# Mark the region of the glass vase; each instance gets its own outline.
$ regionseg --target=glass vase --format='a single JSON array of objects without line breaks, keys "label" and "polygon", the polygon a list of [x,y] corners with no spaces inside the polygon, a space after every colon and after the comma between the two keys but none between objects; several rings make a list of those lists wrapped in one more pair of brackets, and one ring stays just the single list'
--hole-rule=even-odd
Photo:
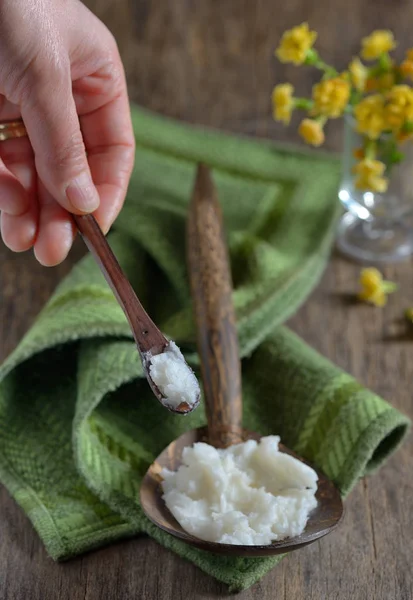
[{"label": "glass vase", "polygon": [[389,179],[389,185],[386,193],[378,193],[371,191],[361,191],[355,188],[355,177],[352,170],[357,161],[354,157],[354,151],[362,146],[361,137],[356,133],[354,120],[348,116],[345,121],[344,145],[342,163],[342,179],[339,191],[339,198],[347,211],[341,219],[338,230],[337,245],[342,253],[360,262],[373,263],[391,263],[406,259],[413,254],[413,231],[411,219],[413,208],[413,144],[408,141],[400,148],[405,156],[401,163],[393,166],[386,175]]}]

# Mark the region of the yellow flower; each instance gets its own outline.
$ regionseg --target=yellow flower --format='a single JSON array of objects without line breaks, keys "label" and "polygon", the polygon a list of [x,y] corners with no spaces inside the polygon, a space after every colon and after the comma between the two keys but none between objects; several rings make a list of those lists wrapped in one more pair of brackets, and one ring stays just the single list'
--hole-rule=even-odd
[{"label": "yellow flower", "polygon": [[275,53],[279,60],[284,63],[288,63],[291,62],[297,65],[302,64],[305,60],[308,52],[312,47],[317,37],[317,33],[310,30],[307,23],[302,23],[302,24],[287,31],[283,35],[280,44]]},{"label": "yellow flower", "polygon": [[335,77],[335,78],[324,80],[313,86],[313,97],[314,103],[313,114],[318,115],[322,115],[331,118],[336,118],[341,116],[348,102],[350,94],[350,85],[348,81],[342,77]]},{"label": "yellow flower", "polygon": [[355,181],[355,185],[357,189],[374,192],[382,193],[386,191],[388,186],[388,181],[383,175],[386,167],[385,164],[380,161],[373,159],[365,158],[355,165],[353,171],[357,176]]},{"label": "yellow flower", "polygon": [[354,58],[349,65],[349,70],[352,83],[355,88],[360,91],[364,91],[368,73],[368,69],[363,65],[359,58]]},{"label": "yellow flower", "polygon": [[413,89],[406,85],[397,85],[390,90],[386,96],[385,113],[386,126],[394,132],[399,132],[407,121],[413,121]]},{"label": "yellow flower", "polygon": [[357,123],[357,131],[368,136],[371,139],[377,139],[385,128],[384,98],[380,95],[376,94],[364,98],[359,104],[355,106],[354,113]]},{"label": "yellow flower", "polygon": [[392,32],[387,30],[376,30],[369,36],[362,40],[362,48],[361,55],[366,60],[374,60],[378,58],[383,54],[395,49],[396,45]]},{"label": "yellow flower", "polygon": [[322,126],[318,121],[312,119],[304,118],[299,126],[298,131],[302,138],[308,143],[314,146],[319,146],[323,143],[325,138]]},{"label": "yellow flower", "polygon": [[362,270],[360,276],[360,280],[361,290],[358,295],[359,299],[379,307],[381,307],[385,305],[387,301],[387,295],[395,291],[398,287],[392,282],[383,280],[382,274],[375,268],[370,267]]},{"label": "yellow flower", "polygon": [[294,100],[292,95],[294,91],[293,85],[286,83],[275,86],[272,95],[273,113],[275,120],[284,122],[287,126],[291,119],[292,111],[294,107]]},{"label": "yellow flower", "polygon": [[402,75],[407,78],[413,79],[413,49],[409,49],[406,53],[406,57],[404,61],[402,62],[400,66],[400,70]]}]

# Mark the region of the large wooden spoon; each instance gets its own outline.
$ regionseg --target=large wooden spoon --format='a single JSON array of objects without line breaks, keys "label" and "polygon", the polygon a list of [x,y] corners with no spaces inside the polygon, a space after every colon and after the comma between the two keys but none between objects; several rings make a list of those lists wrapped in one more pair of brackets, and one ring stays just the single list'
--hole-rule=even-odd
[{"label": "large wooden spoon", "polygon": [[[334,484],[315,468],[318,475],[317,506],[310,515],[306,528],[302,535],[263,546],[222,544],[205,541],[188,534],[179,524],[167,508],[162,498],[160,471],[164,468],[175,471],[180,466],[183,448],[203,440],[220,449],[250,439],[259,440],[261,435],[242,429],[241,368],[232,297],[231,275],[220,210],[212,181],[207,167],[199,165],[189,214],[187,236],[187,252],[192,294],[197,326],[198,343],[205,396],[207,427],[189,431],[170,444],[150,467],[142,482],[140,496],[142,507],[149,519],[165,531],[198,548],[216,553],[243,556],[261,556],[285,553],[306,545],[330,533],[337,525],[343,513],[343,507],[340,495]],[[307,464],[304,460],[281,444],[280,449]]]}]

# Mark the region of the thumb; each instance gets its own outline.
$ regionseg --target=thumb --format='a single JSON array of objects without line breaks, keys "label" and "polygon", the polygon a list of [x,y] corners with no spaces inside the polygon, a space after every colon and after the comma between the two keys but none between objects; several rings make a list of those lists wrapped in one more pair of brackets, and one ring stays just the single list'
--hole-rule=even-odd
[{"label": "thumb", "polygon": [[36,168],[39,176],[49,193],[67,210],[74,213],[87,213],[95,211],[99,205],[99,196],[91,176],[73,95],[70,68],[66,70],[57,70],[53,75],[49,70],[47,78],[41,76],[35,81],[28,100],[22,103],[21,111],[35,156]]}]

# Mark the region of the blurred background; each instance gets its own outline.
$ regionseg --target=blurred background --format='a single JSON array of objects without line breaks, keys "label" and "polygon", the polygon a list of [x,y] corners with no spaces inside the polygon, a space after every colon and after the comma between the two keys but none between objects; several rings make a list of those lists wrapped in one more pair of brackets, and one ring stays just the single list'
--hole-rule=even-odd
[{"label": "blurred background", "polygon": [[[323,59],[340,69],[344,69],[353,56],[359,52],[361,39],[375,29],[391,29],[399,43],[395,56],[401,58],[405,50],[413,44],[412,28],[413,4],[407,0],[288,0],[173,0],[167,3],[156,0],[86,0],[85,4],[106,23],[117,39],[127,75],[131,100],[158,112],[190,122],[225,128],[229,130],[294,142],[300,142],[295,127],[299,121],[298,114],[287,129],[271,120],[270,92],[276,83],[290,81],[297,90],[297,95],[308,95],[318,75],[315,69],[281,64],[274,58],[274,50],[285,30],[306,21],[319,34],[316,46]],[[325,148],[340,150],[342,122],[328,126]]]}]

